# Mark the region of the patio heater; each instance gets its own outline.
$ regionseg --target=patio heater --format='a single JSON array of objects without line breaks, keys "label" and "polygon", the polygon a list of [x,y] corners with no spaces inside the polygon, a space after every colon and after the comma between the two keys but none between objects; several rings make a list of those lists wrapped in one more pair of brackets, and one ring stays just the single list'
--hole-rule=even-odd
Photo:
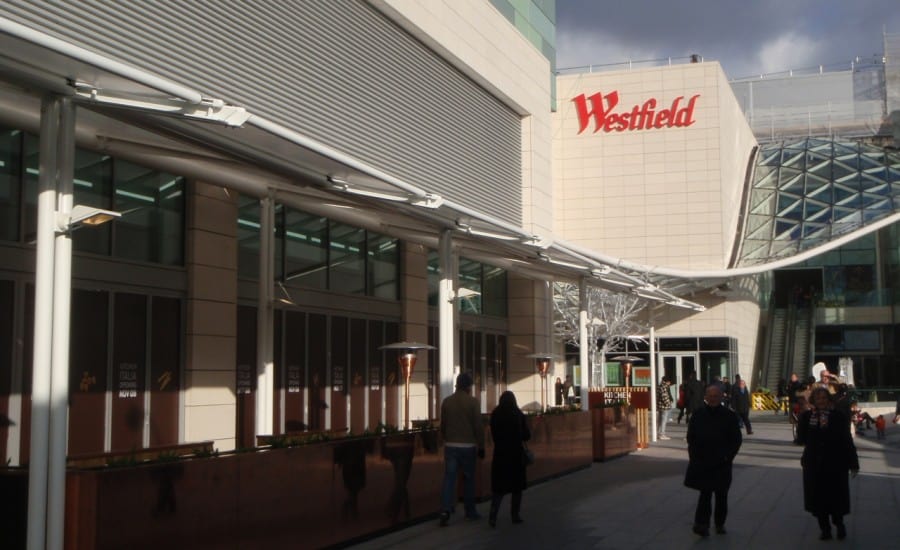
[{"label": "patio heater", "polygon": [[536,371],[540,377],[541,383],[541,410],[542,412],[546,410],[545,402],[546,390],[546,380],[552,360],[555,356],[552,354],[533,353],[526,356],[535,360]]},{"label": "patio heater", "polygon": [[399,350],[398,361],[405,384],[404,403],[404,425],[408,430],[411,424],[410,415],[410,382],[415,366],[417,359],[417,352],[422,349],[431,350],[437,349],[431,345],[415,342],[407,342],[405,341],[389,344],[379,347],[379,350]]}]

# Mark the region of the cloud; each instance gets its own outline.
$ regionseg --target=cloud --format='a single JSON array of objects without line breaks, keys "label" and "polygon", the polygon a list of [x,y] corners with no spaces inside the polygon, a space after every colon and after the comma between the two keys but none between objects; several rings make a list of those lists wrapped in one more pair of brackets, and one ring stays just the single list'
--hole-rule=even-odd
[{"label": "cloud", "polygon": [[791,32],[789,32],[761,45],[755,57],[755,63],[760,73],[771,73],[794,69],[806,68],[818,65],[824,61],[820,57],[825,48],[822,43],[811,38]]},{"label": "cloud", "polygon": [[637,45],[621,40],[617,36],[603,32],[586,33],[582,32],[573,32],[558,37],[557,49],[560,53],[557,57],[557,67],[561,69],[594,65],[599,65],[641,60],[654,59],[659,55],[656,51],[643,45]]}]

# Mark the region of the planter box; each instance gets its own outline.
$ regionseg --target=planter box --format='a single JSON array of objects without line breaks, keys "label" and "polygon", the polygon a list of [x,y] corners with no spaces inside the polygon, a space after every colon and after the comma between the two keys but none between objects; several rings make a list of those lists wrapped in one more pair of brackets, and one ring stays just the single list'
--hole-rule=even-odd
[{"label": "planter box", "polygon": [[637,449],[638,444],[635,412],[634,408],[623,405],[593,408],[591,412],[593,443],[593,460],[602,461],[627,454]]},{"label": "planter box", "polygon": [[[366,438],[341,439],[299,446],[113,468],[69,469],[66,477],[66,549],[253,548],[318,548],[342,544],[436,515],[438,510],[443,473],[443,445],[436,430]],[[590,415],[586,411],[529,418],[533,437],[529,445],[536,455],[536,463],[528,469],[529,484],[592,464]],[[3,541],[24,542],[27,505],[27,469],[12,469],[0,472],[0,488],[8,514],[0,523]],[[476,474],[476,494],[480,499],[490,496],[490,468],[492,449],[488,432],[487,458],[480,462]]]}]

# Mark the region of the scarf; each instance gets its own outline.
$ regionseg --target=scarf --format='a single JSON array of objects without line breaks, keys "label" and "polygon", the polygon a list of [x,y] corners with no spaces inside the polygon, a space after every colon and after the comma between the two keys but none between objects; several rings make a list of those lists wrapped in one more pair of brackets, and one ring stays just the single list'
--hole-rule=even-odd
[{"label": "scarf", "polygon": [[824,429],[828,427],[830,411],[826,409],[824,410],[820,410],[816,409],[811,413],[809,423],[812,428]]}]

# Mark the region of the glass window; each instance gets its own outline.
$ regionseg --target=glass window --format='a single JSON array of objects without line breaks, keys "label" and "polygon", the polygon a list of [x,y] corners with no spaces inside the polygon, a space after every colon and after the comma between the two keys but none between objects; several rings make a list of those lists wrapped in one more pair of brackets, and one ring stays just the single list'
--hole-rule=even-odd
[{"label": "glass window", "polygon": [[330,224],[330,232],[329,285],[329,289],[341,292],[359,294],[365,294],[365,230],[335,222]]},{"label": "glass window", "polygon": [[484,264],[483,275],[484,293],[482,297],[482,301],[484,309],[484,314],[503,317],[507,315],[507,275],[505,270]]},{"label": "glass window", "polygon": [[428,255],[427,275],[428,295],[428,305],[431,307],[438,307],[440,280],[441,279],[439,267],[439,256],[437,252],[433,250],[429,250]]},{"label": "glass window", "polygon": [[367,247],[367,273],[368,281],[367,285],[368,293],[375,297],[398,300],[398,274],[399,244],[398,240],[381,235],[369,233]]},{"label": "glass window", "polygon": [[25,225],[23,238],[26,243],[32,244],[36,243],[38,182],[39,166],[39,141],[37,137],[29,134],[25,134],[23,144],[25,172],[24,191]]},{"label": "glass window", "polygon": [[17,241],[19,237],[19,207],[21,191],[21,157],[22,135],[20,131],[0,127],[0,240]]},{"label": "glass window", "polygon": [[294,284],[320,289],[326,289],[328,277],[328,220],[322,217],[286,208],[284,214],[284,266],[284,279]]},{"label": "glass window", "polygon": [[238,273],[240,278],[257,279],[259,270],[259,250],[260,212],[259,201],[254,198],[241,195],[238,200],[237,240],[238,244]]},{"label": "glass window", "polygon": [[[482,264],[465,258],[460,258],[459,263],[459,278],[458,282],[460,299],[458,300],[460,313],[477,314],[482,313]],[[463,289],[473,291],[467,294]]]},{"label": "glass window", "polygon": [[[113,167],[111,158],[105,155],[76,149],[73,183],[74,203],[108,210],[113,208],[111,201],[112,171]],[[116,208],[117,212],[123,212],[122,218],[96,227],[80,228],[72,233],[73,249],[77,251],[106,255],[110,254],[110,240],[113,227],[120,232],[127,226],[129,214],[124,210]]]},{"label": "glass window", "polygon": [[117,159],[115,165],[115,178],[114,209],[123,215],[115,224],[115,242],[114,255],[118,257],[171,265],[183,264],[184,190],[184,178],[147,168]]}]

